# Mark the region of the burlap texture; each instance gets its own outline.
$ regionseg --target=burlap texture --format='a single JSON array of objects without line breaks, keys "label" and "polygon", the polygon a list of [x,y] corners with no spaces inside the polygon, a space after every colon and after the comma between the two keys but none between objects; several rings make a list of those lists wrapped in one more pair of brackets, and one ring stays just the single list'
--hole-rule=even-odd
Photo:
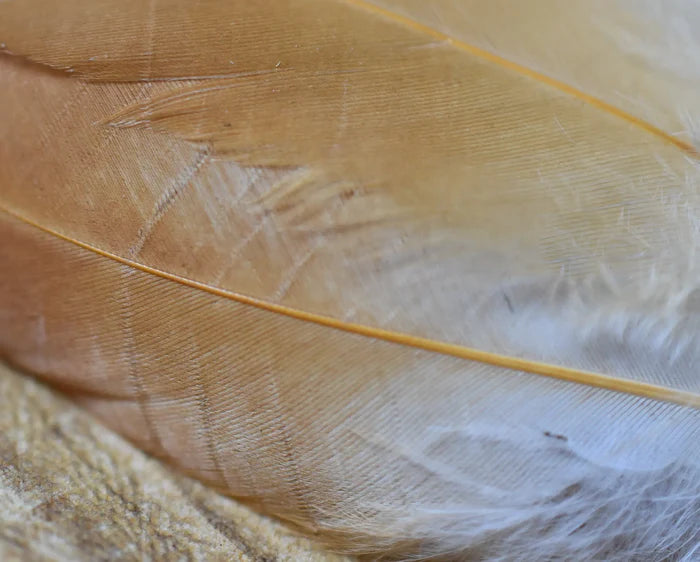
[{"label": "burlap texture", "polygon": [[298,561],[339,562],[346,559],[323,553],[309,541],[297,537],[280,525],[189,479],[173,473],[157,461],[141,453],[75,406],[29,378],[19,375],[0,363],[0,561],[15,561],[185,560]]}]

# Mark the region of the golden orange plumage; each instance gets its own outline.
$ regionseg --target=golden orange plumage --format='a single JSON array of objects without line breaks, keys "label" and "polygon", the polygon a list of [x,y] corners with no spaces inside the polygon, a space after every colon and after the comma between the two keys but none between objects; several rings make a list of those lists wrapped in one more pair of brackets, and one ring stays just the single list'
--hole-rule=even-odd
[{"label": "golden orange plumage", "polygon": [[698,543],[700,380],[697,370],[697,241],[700,173],[692,126],[699,107],[700,45],[683,25],[700,19],[696,3],[673,2],[661,13],[648,2],[553,2],[346,0],[154,2],[5,0],[0,7],[0,224],[0,349],[7,360],[59,387],[144,448],[221,489],[323,536],[341,551],[444,554],[496,559],[692,556]]}]

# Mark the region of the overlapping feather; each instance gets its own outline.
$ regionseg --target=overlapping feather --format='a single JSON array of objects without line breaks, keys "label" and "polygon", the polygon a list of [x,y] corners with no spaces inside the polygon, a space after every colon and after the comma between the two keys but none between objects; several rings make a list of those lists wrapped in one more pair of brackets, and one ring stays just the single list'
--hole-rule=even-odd
[{"label": "overlapping feather", "polygon": [[0,57],[0,240],[0,348],[7,359],[63,388],[140,445],[230,493],[311,530],[347,551],[484,559],[693,559],[700,540],[698,320],[698,166],[691,125],[697,111],[700,45],[682,26],[700,18],[698,4],[675,2],[662,14],[630,2],[538,2],[305,0],[161,2],[6,0],[0,4],[0,43],[10,56]]}]

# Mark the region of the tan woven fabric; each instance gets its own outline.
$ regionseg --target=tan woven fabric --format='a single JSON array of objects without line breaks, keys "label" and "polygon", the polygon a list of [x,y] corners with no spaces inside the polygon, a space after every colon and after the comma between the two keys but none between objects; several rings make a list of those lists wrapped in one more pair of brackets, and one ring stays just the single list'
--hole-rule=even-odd
[{"label": "tan woven fabric", "polygon": [[336,562],[347,559],[323,553],[308,541],[297,537],[280,525],[186,478],[172,473],[158,462],[146,456],[102,426],[75,406],[28,378],[21,376],[0,364],[0,561],[8,561],[191,560],[238,560],[242,561],[297,560]]}]

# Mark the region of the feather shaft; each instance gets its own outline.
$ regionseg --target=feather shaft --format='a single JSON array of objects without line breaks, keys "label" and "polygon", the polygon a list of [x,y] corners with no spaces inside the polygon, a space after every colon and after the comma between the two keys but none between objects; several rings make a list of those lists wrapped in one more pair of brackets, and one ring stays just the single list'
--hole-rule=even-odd
[{"label": "feather shaft", "polygon": [[0,211],[55,237],[122,264],[171,281],[224,298],[296,319],[347,332],[419,349],[504,368],[553,378],[608,390],[700,409],[700,395],[671,388],[618,378],[598,373],[587,372],[560,366],[500,355],[446,342],[413,336],[409,334],[390,331],[359,324],[355,324],[265,301],[257,298],[235,293],[172,274],[117,255],[56,232],[18,215],[7,209],[0,207]]}]

